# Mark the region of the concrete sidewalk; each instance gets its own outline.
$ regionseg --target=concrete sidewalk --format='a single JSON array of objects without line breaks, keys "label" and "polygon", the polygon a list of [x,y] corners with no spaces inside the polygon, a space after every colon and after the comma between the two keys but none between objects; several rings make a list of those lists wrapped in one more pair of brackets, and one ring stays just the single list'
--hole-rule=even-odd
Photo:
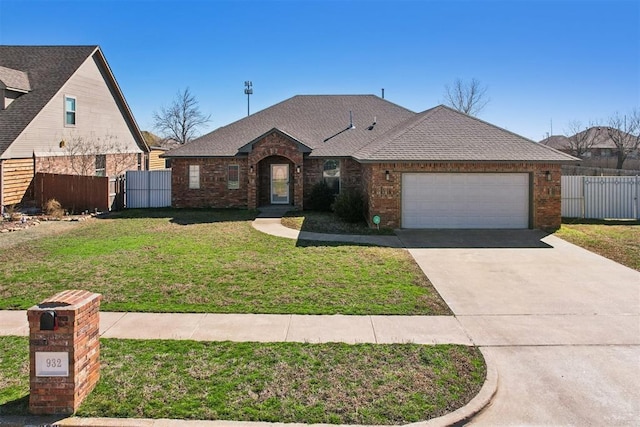
[{"label": "concrete sidewalk", "polygon": [[394,235],[353,235],[335,234],[315,233],[296,230],[286,227],[281,224],[281,218],[266,217],[264,218],[258,217],[252,222],[252,226],[257,230],[274,236],[297,240],[303,240],[325,242],[339,242],[361,244],[399,248],[403,246],[399,238]]},{"label": "concrete sidewalk", "polygon": [[[100,334],[104,338],[155,339],[167,339],[211,341],[262,342],[298,342],[321,343],[329,342],[360,343],[385,343],[450,344],[473,345],[456,318],[452,316],[377,316],[230,314],[126,313],[100,312]],[[0,311],[0,335],[28,336],[27,311]]]}]

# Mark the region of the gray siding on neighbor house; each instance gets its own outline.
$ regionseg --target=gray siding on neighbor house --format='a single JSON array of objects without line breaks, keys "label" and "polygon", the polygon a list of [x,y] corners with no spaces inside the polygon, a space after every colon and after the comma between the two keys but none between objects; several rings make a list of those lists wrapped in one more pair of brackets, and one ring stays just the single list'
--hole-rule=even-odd
[{"label": "gray siding on neighbor house", "polygon": [[[39,156],[63,155],[65,151],[58,146],[61,140],[71,140],[75,138],[106,138],[110,136],[117,142],[119,152],[136,153],[142,152],[136,143],[132,132],[124,118],[121,110],[103,76],[95,59],[92,55],[81,65],[77,71],[63,86],[13,143],[3,155],[4,158],[31,157],[34,152]],[[76,126],[64,127],[64,96],[76,97]]]}]

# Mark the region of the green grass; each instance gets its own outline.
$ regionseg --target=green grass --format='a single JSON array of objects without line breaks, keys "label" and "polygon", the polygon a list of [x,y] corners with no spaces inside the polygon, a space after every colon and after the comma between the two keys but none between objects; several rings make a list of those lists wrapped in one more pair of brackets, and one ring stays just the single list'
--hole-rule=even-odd
[{"label": "green grass", "polygon": [[[76,415],[88,417],[166,418],[315,423],[399,424],[429,419],[452,411],[466,404],[480,390],[486,375],[486,367],[478,348],[451,345],[425,346],[411,344],[379,345],[362,344],[358,345],[336,344],[195,342],[191,341],[149,341],[102,339],[101,344],[101,380],[79,409]],[[0,337],[1,360],[0,413],[22,414],[28,391],[28,370],[24,367],[28,357],[28,338]]]},{"label": "green grass", "polygon": [[64,289],[83,289],[103,294],[101,310],[106,311],[332,314],[450,314],[449,309],[408,253],[399,249],[298,241],[270,236],[257,231],[250,225],[256,213],[239,210],[169,210],[130,210],[110,218],[93,220],[79,225],[67,233],[31,241],[0,253],[0,309],[26,309]]},{"label": "green grass", "polygon": [[7,414],[19,414],[26,413],[28,406],[29,378],[29,343],[27,337],[17,337],[9,336],[7,337],[0,337],[0,415]]},{"label": "green grass", "polygon": [[571,223],[565,219],[560,230],[555,233],[556,236],[631,268],[640,271],[640,223],[636,222],[608,221],[581,221],[577,223]]},{"label": "green grass", "polygon": [[309,211],[290,211],[282,218],[281,223],[285,226],[293,229],[310,232],[337,234],[372,235],[394,235],[394,230],[387,228],[369,228],[365,221],[357,223],[348,223],[343,221],[334,214],[329,212]]}]

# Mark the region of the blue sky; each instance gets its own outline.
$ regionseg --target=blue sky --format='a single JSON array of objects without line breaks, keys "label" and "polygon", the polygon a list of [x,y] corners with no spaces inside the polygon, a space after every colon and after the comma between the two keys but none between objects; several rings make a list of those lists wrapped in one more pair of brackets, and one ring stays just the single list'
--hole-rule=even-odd
[{"label": "blue sky", "polygon": [[553,125],[553,134],[562,134],[570,120],[590,121],[604,120],[615,112],[624,113],[640,106],[640,1],[495,1],[364,1],[291,0],[273,1],[178,1],[162,0],[60,1],[0,0],[0,44],[100,44],[141,129],[152,130],[152,112],[171,102],[179,90],[189,87],[200,103],[201,111],[213,115],[206,132],[246,116],[245,80],[253,81],[252,113],[297,94],[377,94],[384,88],[386,99],[415,111],[422,111],[444,102],[444,86],[459,77],[465,80],[476,78],[487,85],[490,102],[478,117],[537,141],[543,138]]}]

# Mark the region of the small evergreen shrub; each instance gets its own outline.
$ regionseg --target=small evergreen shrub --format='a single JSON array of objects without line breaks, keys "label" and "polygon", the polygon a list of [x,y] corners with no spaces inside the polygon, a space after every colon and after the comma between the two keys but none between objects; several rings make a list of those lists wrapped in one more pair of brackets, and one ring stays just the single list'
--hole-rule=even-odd
[{"label": "small evergreen shrub", "polygon": [[323,180],[314,185],[312,188],[307,205],[308,209],[318,211],[331,211],[331,206],[335,199],[335,196],[330,188]]},{"label": "small evergreen shrub", "polygon": [[365,204],[363,194],[358,190],[351,190],[347,191],[344,191],[337,196],[333,205],[333,211],[337,216],[346,222],[355,223],[363,221]]}]

